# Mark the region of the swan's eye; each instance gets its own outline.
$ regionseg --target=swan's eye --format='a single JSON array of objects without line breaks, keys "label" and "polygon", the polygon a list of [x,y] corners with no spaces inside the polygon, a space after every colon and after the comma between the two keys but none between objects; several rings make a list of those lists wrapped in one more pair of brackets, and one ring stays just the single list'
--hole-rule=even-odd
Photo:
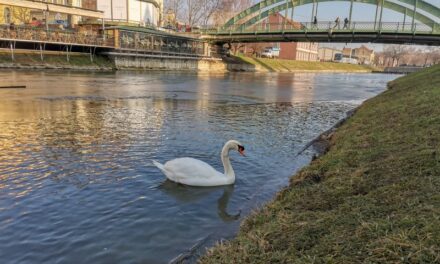
[{"label": "swan's eye", "polygon": [[238,145],[238,153],[239,151],[240,155],[245,156],[244,150],[245,150],[244,146]]}]

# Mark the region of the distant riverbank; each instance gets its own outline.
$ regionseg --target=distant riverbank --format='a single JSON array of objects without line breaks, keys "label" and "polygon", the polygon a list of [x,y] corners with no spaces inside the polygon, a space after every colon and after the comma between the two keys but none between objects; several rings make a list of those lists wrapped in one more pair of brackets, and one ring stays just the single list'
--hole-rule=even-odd
[{"label": "distant riverbank", "polygon": [[326,137],[328,152],[311,163],[291,179],[290,185],[280,192],[275,199],[242,223],[240,232],[235,240],[218,245],[202,258],[201,263],[360,263],[437,262],[440,257],[440,226],[439,211],[440,197],[438,191],[440,187],[440,116],[440,65],[398,79],[389,83],[387,91],[365,102],[345,124]]},{"label": "distant riverbank", "polygon": [[169,70],[178,71],[211,72],[309,72],[369,73],[375,69],[367,66],[337,63],[321,62],[311,62],[263,58],[237,57],[233,56],[224,58],[223,60],[203,60],[171,59],[164,58],[162,59],[149,58],[121,60],[104,56],[96,55],[92,57],[86,53],[72,53],[49,51],[44,51],[42,55],[39,50],[17,50],[14,52],[13,59],[10,50],[4,49],[0,49],[0,68],[31,69],[53,69],[66,70],[109,71],[122,69],[127,70],[158,70],[165,71]]},{"label": "distant riverbank", "polygon": [[230,57],[231,64],[237,63],[236,67],[229,67],[233,69],[245,71],[268,72],[342,72],[365,73],[376,71],[378,71],[378,69],[365,65],[358,65],[341,63],[327,62],[316,62],[302,61],[278,59],[260,58],[242,56]]}]

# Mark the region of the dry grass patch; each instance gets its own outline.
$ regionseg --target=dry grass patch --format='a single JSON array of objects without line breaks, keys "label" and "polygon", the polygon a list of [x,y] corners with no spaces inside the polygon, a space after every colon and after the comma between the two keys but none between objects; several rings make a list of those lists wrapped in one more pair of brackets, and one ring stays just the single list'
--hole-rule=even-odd
[{"label": "dry grass patch", "polygon": [[397,79],[389,84],[389,90],[363,104],[352,118],[339,128],[331,139],[329,152],[313,162],[292,178],[290,186],[280,192],[272,202],[245,220],[236,239],[211,249],[207,255],[201,258],[200,263],[436,263],[440,261],[440,65]]}]

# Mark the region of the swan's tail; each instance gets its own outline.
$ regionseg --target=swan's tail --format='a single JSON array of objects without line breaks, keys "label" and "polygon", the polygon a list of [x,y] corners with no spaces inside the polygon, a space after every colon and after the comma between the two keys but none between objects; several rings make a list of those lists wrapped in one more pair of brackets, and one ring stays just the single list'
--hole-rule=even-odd
[{"label": "swan's tail", "polygon": [[165,173],[165,170],[164,165],[154,160],[152,160],[152,163],[164,173]]}]

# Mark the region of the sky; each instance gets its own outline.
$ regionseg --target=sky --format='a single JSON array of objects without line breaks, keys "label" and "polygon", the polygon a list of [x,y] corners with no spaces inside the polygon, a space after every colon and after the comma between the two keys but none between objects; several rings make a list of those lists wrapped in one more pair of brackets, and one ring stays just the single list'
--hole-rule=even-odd
[{"label": "sky", "polygon": [[[334,21],[336,17],[340,17],[341,21],[343,21],[345,17],[349,17],[349,12],[350,2],[324,2],[318,4],[318,13],[317,18],[319,22]],[[372,22],[375,18],[376,6],[371,5],[369,4],[355,3],[353,7],[353,12],[352,21]],[[310,22],[312,18],[312,4],[305,5],[295,8],[294,15],[294,20],[302,22]],[[404,15],[391,10],[384,9],[382,22],[403,22]],[[336,47],[334,48],[353,47],[358,47],[362,44],[335,44],[323,43],[319,46]],[[384,45],[380,44],[368,44],[369,47],[373,48],[377,51],[381,51]],[[440,8],[440,0],[423,0],[439,8]],[[425,13],[424,14],[438,22],[440,22],[440,18],[435,18]],[[398,0],[387,0],[393,2],[398,2]],[[410,18],[407,17],[407,22],[411,22]],[[288,15],[290,18],[290,9]],[[260,1],[254,1],[255,3]],[[282,13],[284,16],[284,11]]]}]

